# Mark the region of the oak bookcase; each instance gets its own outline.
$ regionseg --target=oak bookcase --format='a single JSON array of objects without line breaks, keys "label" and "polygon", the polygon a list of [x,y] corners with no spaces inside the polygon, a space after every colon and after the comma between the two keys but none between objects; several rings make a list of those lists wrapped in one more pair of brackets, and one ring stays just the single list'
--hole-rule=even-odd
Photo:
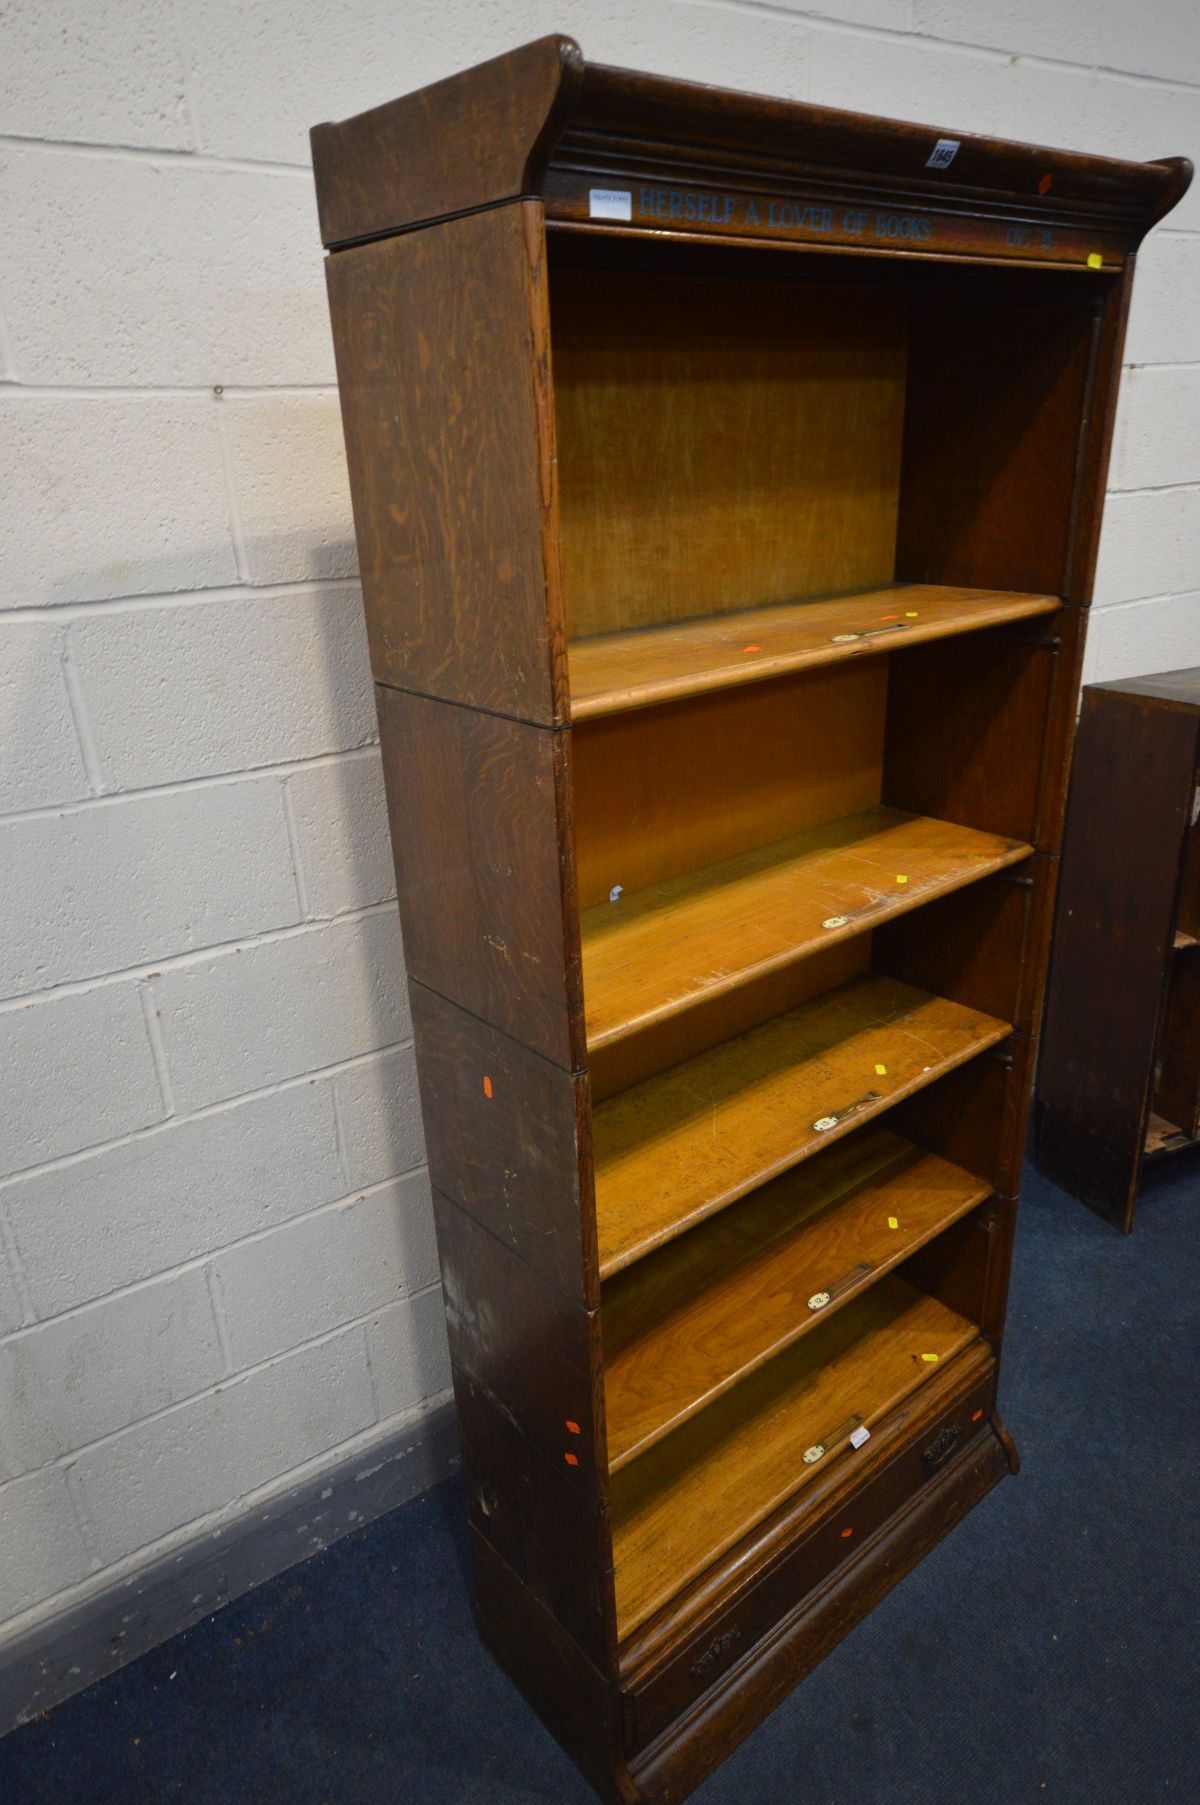
[{"label": "oak bookcase", "polygon": [[1182,160],[1138,165],[973,138],[586,64],[573,42],[555,36],[312,136],[353,502],[380,722],[484,1638],[604,1798],[679,1800],[1016,1460],[995,1407],[996,1373],[1070,743],[1135,245],[1188,185]]},{"label": "oak bookcase", "polygon": [[1192,668],[1085,687],[1075,748],[1037,1098],[1037,1162],[1043,1172],[1126,1233],[1133,1227],[1142,1178],[1150,1167],[1169,1154],[1200,1145],[1200,669]]}]

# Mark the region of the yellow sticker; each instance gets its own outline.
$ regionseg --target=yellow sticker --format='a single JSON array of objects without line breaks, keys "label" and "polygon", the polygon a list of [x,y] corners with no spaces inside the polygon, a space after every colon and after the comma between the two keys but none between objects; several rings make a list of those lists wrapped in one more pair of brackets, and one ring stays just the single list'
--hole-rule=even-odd
[{"label": "yellow sticker", "polygon": [[1102,268],[1103,264],[1102,254],[1096,252],[1088,254],[1087,261],[1088,268],[1095,270]]},{"label": "yellow sticker", "polygon": [[908,883],[908,878],[907,874],[897,874],[896,878],[896,882],[902,885]]},{"label": "yellow sticker", "polygon": [[905,612],[905,618],[911,619],[918,618],[919,611],[914,610]]},{"label": "yellow sticker", "polygon": [[935,1363],[939,1361],[940,1357],[936,1352],[926,1352],[921,1354],[921,1361],[928,1363]]},{"label": "yellow sticker", "polygon": [[895,1230],[899,1228],[899,1222],[897,1217],[893,1216],[889,1216],[887,1220],[889,1229]]},{"label": "yellow sticker", "polygon": [[887,1070],[886,1065],[880,1063],[876,1063],[874,1068],[876,1075],[886,1075]]}]

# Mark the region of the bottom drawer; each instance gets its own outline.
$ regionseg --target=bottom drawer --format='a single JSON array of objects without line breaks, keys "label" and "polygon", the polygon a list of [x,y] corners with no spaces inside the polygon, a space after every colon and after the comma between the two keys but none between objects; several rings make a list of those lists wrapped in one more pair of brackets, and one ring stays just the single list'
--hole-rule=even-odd
[{"label": "bottom drawer", "polygon": [[[744,1579],[734,1573],[747,1557],[735,1549],[723,1565],[738,1589],[736,1600],[707,1611],[677,1632],[652,1625],[630,1653],[636,1666],[623,1685],[635,1748],[645,1747],[743,1659],[794,1608],[835,1573],[880,1528],[986,1427],[994,1383],[995,1361],[979,1344],[961,1358],[972,1369],[969,1382],[910,1427],[905,1421],[902,1442],[856,1486],[839,1485],[839,1494],[810,1529],[815,1509],[805,1509],[791,1541],[765,1555],[760,1573]],[[882,1424],[876,1435],[882,1440],[887,1428]],[[953,1385],[952,1369],[944,1378]]]}]

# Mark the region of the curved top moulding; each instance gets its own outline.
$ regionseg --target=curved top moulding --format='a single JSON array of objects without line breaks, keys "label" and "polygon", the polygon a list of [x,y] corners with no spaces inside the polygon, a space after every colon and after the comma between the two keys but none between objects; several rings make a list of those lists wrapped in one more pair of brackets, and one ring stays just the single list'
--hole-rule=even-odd
[{"label": "curved top moulding", "polygon": [[549,221],[600,231],[775,242],[906,255],[998,259],[1063,267],[1115,268],[1188,188],[1192,166],[1182,157],[1139,164],[978,136],[589,64],[571,38],[549,36],[348,120],[315,127],[312,140],[322,235],[329,249],[388,235],[427,221],[523,198],[543,200]]}]

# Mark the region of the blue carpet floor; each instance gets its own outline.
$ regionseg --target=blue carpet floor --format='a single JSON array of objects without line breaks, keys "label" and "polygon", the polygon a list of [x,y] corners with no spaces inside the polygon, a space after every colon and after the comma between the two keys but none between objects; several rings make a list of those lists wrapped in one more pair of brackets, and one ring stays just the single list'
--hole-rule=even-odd
[{"label": "blue carpet floor", "polygon": [[[1022,1475],[1002,1483],[697,1793],[698,1805],[1132,1805],[1200,1799],[1198,1631],[1200,1624],[1200,1167],[1187,1158],[1157,1173],[1133,1239],[1124,1239],[1030,1173],[1021,1218],[1002,1403],[1023,1455]],[[2,1805],[409,1805],[585,1804],[593,1796],[474,1638],[469,1601],[463,1495],[454,1481],[357,1533],[0,1743]]]}]

